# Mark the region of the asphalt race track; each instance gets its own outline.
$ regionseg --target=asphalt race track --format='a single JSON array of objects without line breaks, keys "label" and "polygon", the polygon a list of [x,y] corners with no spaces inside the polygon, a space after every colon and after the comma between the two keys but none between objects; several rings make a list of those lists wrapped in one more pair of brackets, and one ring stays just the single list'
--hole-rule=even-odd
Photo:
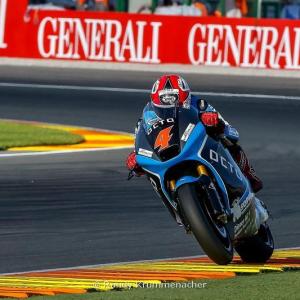
[{"label": "asphalt race track", "polygon": [[[197,255],[202,253],[195,240],[176,225],[145,179],[140,178],[128,182],[124,161],[129,149],[108,151],[19,157],[0,157],[0,273],[66,267],[135,260]],[[228,120],[239,129],[242,143],[258,173],[264,179],[265,187],[260,196],[268,204],[273,216],[271,223],[277,247],[299,247],[300,235],[300,187],[299,183],[300,165],[300,101],[287,99],[211,96],[207,98]],[[145,93],[90,90],[57,89],[53,88],[19,87],[0,85],[0,118],[30,120],[126,131],[131,132],[148,97]],[[0,83],[23,83],[51,85],[71,85],[144,89],[149,90],[158,73],[85,70],[69,70],[0,66]],[[299,79],[261,78],[203,75],[187,75],[186,77],[195,91],[299,96]]]}]

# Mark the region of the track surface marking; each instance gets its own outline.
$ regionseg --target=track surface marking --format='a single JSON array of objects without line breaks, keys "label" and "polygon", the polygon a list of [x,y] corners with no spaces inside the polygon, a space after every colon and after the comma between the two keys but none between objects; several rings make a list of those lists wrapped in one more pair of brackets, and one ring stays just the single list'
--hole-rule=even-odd
[{"label": "track surface marking", "polygon": [[[120,132],[99,129],[87,128],[72,126],[60,125],[35,122],[23,122],[36,126],[45,128],[56,129],[65,131],[83,136],[84,142],[76,144],[70,145],[59,145],[39,146],[19,147],[15,147],[9,148],[9,151],[27,151],[36,152],[59,151],[70,152],[78,150],[103,149],[126,148],[133,147],[134,140],[134,136],[132,134]],[[16,121],[20,123],[22,121]]]},{"label": "track surface marking", "polygon": [[26,298],[31,295],[46,295],[50,296],[58,294],[75,293],[79,294],[91,291],[106,291],[118,288],[137,288],[143,286],[154,286],[169,282],[183,282],[204,279],[221,279],[232,278],[241,274],[257,274],[263,272],[281,272],[293,269],[300,269],[300,249],[286,249],[284,250],[276,250],[270,260],[265,264],[250,265],[242,263],[238,257],[235,257],[232,263],[226,266],[221,266],[214,264],[211,260],[206,257],[189,257],[178,259],[160,260],[136,263],[123,263],[104,266],[85,268],[78,268],[66,270],[53,270],[0,276],[0,297]]},{"label": "track surface marking", "polygon": [[[130,93],[136,93],[149,94],[151,90],[145,89],[124,88],[106,87],[81,86],[63,85],[56,85],[46,84],[48,85],[40,84],[33,84],[25,83],[27,84],[18,83],[0,82],[0,87],[28,88],[43,89],[65,90],[94,91],[107,92]],[[261,94],[255,94],[233,93],[222,93],[218,92],[198,91],[193,91],[193,95],[204,96],[228,97],[241,98],[251,98],[269,100],[290,100],[299,101],[300,97],[296,96],[279,95]]]}]

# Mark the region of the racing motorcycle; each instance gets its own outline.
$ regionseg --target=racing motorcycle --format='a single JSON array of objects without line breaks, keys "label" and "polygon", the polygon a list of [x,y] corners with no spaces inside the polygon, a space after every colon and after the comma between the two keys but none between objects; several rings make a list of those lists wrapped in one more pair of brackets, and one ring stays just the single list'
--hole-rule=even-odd
[{"label": "racing motorcycle", "polygon": [[135,149],[137,154],[137,162],[143,169],[153,187],[178,223],[184,226],[188,233],[192,233],[206,254],[217,264],[224,265],[232,261],[234,249],[236,250],[244,262],[263,263],[271,257],[274,248],[274,244],[271,232],[266,222],[268,216],[262,214],[258,207],[263,205],[253,192],[248,179],[244,176],[226,148],[226,138],[209,135],[200,120],[196,109],[192,107],[187,108],[178,106],[161,108],[154,106],[144,110],[143,117],[136,131]]}]

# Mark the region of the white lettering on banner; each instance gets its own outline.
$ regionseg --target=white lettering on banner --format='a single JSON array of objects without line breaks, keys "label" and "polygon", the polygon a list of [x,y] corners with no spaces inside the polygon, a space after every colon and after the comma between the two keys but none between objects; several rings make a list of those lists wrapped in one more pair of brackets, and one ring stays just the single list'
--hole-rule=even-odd
[{"label": "white lettering on banner", "polygon": [[189,35],[188,44],[188,52],[189,58],[191,62],[193,65],[197,65],[204,64],[205,62],[205,53],[207,45],[207,43],[203,42],[197,42],[198,52],[198,60],[195,56],[194,51],[195,43],[195,39],[197,32],[201,33],[201,37],[203,37],[199,40],[204,40],[206,35],[206,26],[204,25],[199,24],[195,24],[192,28]]},{"label": "white lettering on banner", "polygon": [[293,61],[291,68],[292,69],[300,69],[300,60],[299,62],[300,54],[300,28],[294,28],[295,34],[294,50]]},{"label": "white lettering on banner", "polygon": [[213,24],[195,24],[190,31],[188,41],[188,53],[190,61],[193,65],[208,65],[229,66],[231,65],[245,67],[255,67],[264,68],[268,67],[276,69],[282,67],[288,69],[300,69],[300,28],[284,27],[282,31],[279,28],[270,26],[252,26],[240,25],[236,26]]},{"label": "white lettering on banner", "polygon": [[6,18],[7,4],[7,0],[0,0],[0,49],[3,48],[7,48],[7,45],[4,40],[5,34],[5,28]]},{"label": "white lettering on banner", "polygon": [[220,50],[219,52],[220,46],[220,41],[223,37],[223,26],[221,25],[208,25],[208,33],[207,54],[207,58],[206,65],[212,65],[216,66],[221,64],[222,60],[222,54]]},{"label": "white lettering on banner", "polygon": [[133,58],[137,58],[134,36],[133,30],[132,21],[129,20],[126,27],[125,33],[122,44],[121,48],[120,57],[119,61],[125,61],[125,51],[128,50],[130,54],[130,60],[131,62]]},{"label": "white lettering on banner", "polygon": [[[227,29],[228,38],[226,39],[224,49],[224,57],[227,58],[228,58],[229,48],[231,48],[233,55],[234,60],[236,64],[238,64],[240,59],[240,52],[239,50],[241,46],[241,41],[239,38],[238,42],[236,41],[233,33],[231,29],[230,31],[230,26],[226,25],[225,26]],[[228,66],[230,65],[228,61],[224,60],[222,64],[224,66]]]},{"label": "white lettering on banner", "polygon": [[56,49],[56,45],[58,37],[56,36],[48,36],[49,46],[48,52],[47,53],[44,47],[44,37],[42,33],[45,31],[45,28],[48,23],[50,24],[54,32],[55,30],[56,32],[57,25],[56,27],[57,24],[54,19],[50,17],[45,17],[41,22],[39,27],[38,38],[38,48],[40,53],[42,57],[47,58],[48,58],[55,55]]},{"label": "white lettering on banner", "polygon": [[269,53],[269,63],[271,68],[280,68],[274,64],[275,58],[275,47],[278,40],[278,32],[276,28],[272,27],[261,27],[262,31],[261,47],[260,54],[260,60],[258,66],[258,67],[262,68],[266,68],[267,67],[266,60],[266,54]]},{"label": "white lettering on banner", "polygon": [[[105,22],[102,20],[86,20],[87,24],[91,31],[90,48],[90,53],[89,50],[89,43],[87,42],[82,42],[82,44],[86,45],[84,53],[85,57],[89,57],[92,60],[100,60],[103,58],[104,54],[104,48],[102,44],[102,35],[101,33],[105,31]],[[77,49],[76,55],[74,55],[75,60],[80,58],[79,52],[78,54],[79,45],[80,44],[76,45],[75,49]],[[77,40],[79,41],[78,37]]]},{"label": "white lettering on banner", "polygon": [[274,60],[276,68],[280,68],[279,61],[281,57],[284,58],[285,58],[287,68],[291,68],[292,66],[292,62],[291,45],[289,31],[287,27],[286,27],[283,34],[278,48],[278,52],[275,60]]},{"label": "white lettering on banner", "polygon": [[[121,37],[122,31],[122,26],[120,22],[118,21],[113,20],[105,21],[106,25],[106,33],[105,46],[105,50],[103,60],[107,60],[110,61],[113,59],[111,53],[111,46],[114,45],[114,54],[117,60],[119,61],[120,59],[119,55],[120,51],[120,43],[119,41]],[[113,28],[115,32],[113,35]]]},{"label": "white lettering on banner", "polygon": [[71,34],[74,30],[74,22],[68,18],[60,18],[59,34],[58,45],[57,58],[72,58],[73,52],[73,43],[69,40],[71,40]]},{"label": "white lettering on banner", "polygon": [[[82,20],[78,18],[57,18],[45,17],[40,23],[38,33],[38,48],[41,56],[45,58],[56,58],[85,59],[107,61],[117,61],[121,62],[125,61],[127,56],[129,62],[156,63],[160,63],[159,54],[159,33],[162,22],[133,21],[129,19],[124,26],[119,20],[110,20],[86,19]],[[150,45],[145,45],[145,31],[151,33],[151,38],[148,38]]]},{"label": "white lettering on banner", "polygon": [[[261,29],[253,26],[237,26],[237,28],[241,34],[240,39],[241,41],[243,34],[243,30],[244,32],[244,45],[246,45],[244,48],[243,58],[241,62],[241,67],[256,67],[258,66],[259,58],[259,53],[260,52],[256,51],[258,47],[258,42],[261,38]],[[253,31],[255,35],[252,39]],[[241,54],[241,47],[239,51]],[[252,57],[252,61],[251,63],[251,59]]]}]

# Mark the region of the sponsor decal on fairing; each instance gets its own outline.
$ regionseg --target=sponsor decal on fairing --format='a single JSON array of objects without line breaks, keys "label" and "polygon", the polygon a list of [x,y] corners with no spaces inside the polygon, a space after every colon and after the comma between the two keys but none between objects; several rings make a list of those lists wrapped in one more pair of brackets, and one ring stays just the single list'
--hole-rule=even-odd
[{"label": "sponsor decal on fairing", "polygon": [[169,142],[170,142],[173,135],[171,133],[173,126],[174,125],[172,125],[160,131],[157,136],[155,141],[154,148],[155,149],[159,148],[158,149],[158,153],[159,152],[169,147]]},{"label": "sponsor decal on fairing", "polygon": [[195,126],[195,124],[190,123],[187,127],[183,134],[181,138],[182,141],[186,142],[191,134]]},{"label": "sponsor decal on fairing", "polygon": [[242,181],[242,177],[239,170],[236,168],[225,158],[217,153],[217,152],[211,149],[210,150],[210,154],[209,152],[210,158],[211,160],[219,164],[225,169],[229,171],[230,173],[235,174],[240,181]]},{"label": "sponsor decal on fairing", "polygon": [[153,154],[153,152],[142,148],[139,148],[138,153],[140,155],[141,155],[151,158]]},{"label": "sponsor decal on fairing", "polygon": [[175,123],[175,119],[174,118],[162,119],[159,118],[148,130],[147,133],[149,136],[152,132],[152,131],[166,124],[168,124]]},{"label": "sponsor decal on fairing", "polygon": [[253,193],[249,193],[249,194],[245,200],[240,204],[240,200],[239,198],[233,201],[232,205],[233,221],[235,222],[241,217],[244,212],[249,206],[254,199],[254,195]]}]

